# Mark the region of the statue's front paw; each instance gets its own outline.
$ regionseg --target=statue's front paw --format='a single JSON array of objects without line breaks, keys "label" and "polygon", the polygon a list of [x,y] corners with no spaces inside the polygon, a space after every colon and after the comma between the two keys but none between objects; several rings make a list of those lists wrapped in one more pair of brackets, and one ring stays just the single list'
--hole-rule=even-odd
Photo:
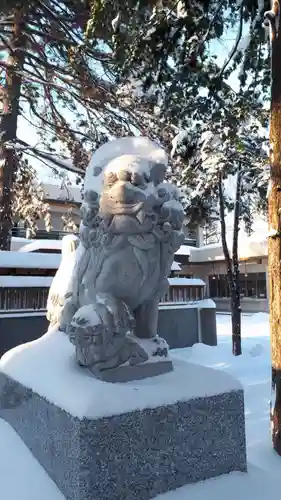
[{"label": "statue's front paw", "polygon": [[139,349],[135,352],[132,355],[129,362],[130,365],[137,365],[143,363],[149,359],[149,357],[145,350],[139,346]]}]

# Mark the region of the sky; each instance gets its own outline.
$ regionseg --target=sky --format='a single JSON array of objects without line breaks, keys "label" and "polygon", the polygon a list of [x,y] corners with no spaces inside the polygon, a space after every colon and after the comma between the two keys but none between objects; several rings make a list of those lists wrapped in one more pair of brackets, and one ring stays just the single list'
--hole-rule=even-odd
[{"label": "sky", "polygon": [[[18,137],[32,146],[39,145],[39,139],[37,135],[34,127],[23,118],[20,116],[18,126]],[[213,47],[213,51],[217,54],[218,58],[217,61],[218,65],[222,65],[228,54],[231,49],[232,45],[235,40],[235,33],[230,33],[224,41],[216,41],[212,43]],[[33,157],[29,157],[30,162],[33,167],[38,171],[38,176],[42,182],[55,182],[60,183],[59,179],[54,179],[54,175],[51,169],[49,169],[45,166],[43,166],[41,162]],[[237,75],[233,74],[230,78],[229,82],[235,91],[238,89],[238,84]],[[75,181],[74,176],[71,176],[71,180]]]},{"label": "sky", "polygon": [[[225,60],[230,52],[232,47],[235,42],[236,36],[235,30],[231,30],[223,39],[212,42],[212,51],[217,54],[217,62],[219,66],[222,66]],[[37,145],[40,147],[39,139],[34,128],[20,116],[18,128],[18,137],[33,146]],[[62,181],[58,178],[55,178],[53,171],[45,166],[38,160],[30,156],[30,162],[37,170],[40,181],[47,183],[59,184]],[[260,233],[267,231],[267,223],[263,220],[255,220],[254,230]],[[237,76],[238,70],[229,77],[229,83],[234,90],[239,91],[239,82]],[[227,218],[227,227],[230,232],[232,225],[232,213]],[[68,176],[70,181],[75,185],[75,175],[69,174]],[[229,190],[234,189],[235,178],[234,180],[230,181]],[[231,188],[231,181],[233,184],[233,188]]]}]

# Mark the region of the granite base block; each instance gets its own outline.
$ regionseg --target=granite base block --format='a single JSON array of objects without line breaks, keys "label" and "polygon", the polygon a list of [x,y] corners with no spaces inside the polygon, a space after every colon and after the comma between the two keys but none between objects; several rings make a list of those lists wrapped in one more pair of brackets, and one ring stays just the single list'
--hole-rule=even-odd
[{"label": "granite base block", "polygon": [[68,500],[148,500],[159,494],[175,489],[184,485],[234,471],[247,471],[243,393],[242,389],[223,393],[215,396],[193,399],[183,402],[96,419],[78,419],[0,372],[0,417],[9,422]]}]

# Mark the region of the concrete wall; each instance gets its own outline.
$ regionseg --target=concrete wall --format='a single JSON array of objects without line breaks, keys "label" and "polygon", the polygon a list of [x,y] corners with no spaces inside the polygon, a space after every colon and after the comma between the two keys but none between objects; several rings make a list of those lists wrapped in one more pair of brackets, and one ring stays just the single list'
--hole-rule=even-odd
[{"label": "concrete wall", "polygon": [[[194,343],[198,343],[201,337],[203,342],[209,345],[216,345],[217,341],[216,328],[216,308],[205,308],[198,314],[198,308],[189,308],[181,306],[173,306],[170,308],[160,308],[159,313],[158,332],[168,343],[171,348],[179,348],[192,346]],[[38,339],[47,331],[49,324],[44,313],[35,313],[31,315],[27,313],[21,313],[17,314],[0,314],[0,357],[6,352],[18,345]]]},{"label": "concrete wall", "polygon": [[[245,298],[241,298],[241,306],[242,312],[254,313],[263,312],[269,312],[269,307],[268,300],[266,299]],[[230,299],[224,298],[215,298],[214,301],[217,307],[217,311],[226,312],[230,312]]]},{"label": "concrete wall", "polygon": [[213,346],[217,344],[216,315],[216,309],[205,307],[201,309],[194,307],[179,305],[173,304],[175,305],[162,307],[159,308],[158,327],[158,334],[166,340],[171,349],[190,347],[196,343],[202,342],[202,343]]},{"label": "concrete wall", "polygon": [[11,315],[7,314],[0,314],[0,357],[6,352],[18,345],[26,343],[35,340],[44,334],[47,330],[49,324],[44,313],[34,313],[31,317],[30,314],[19,313]]}]

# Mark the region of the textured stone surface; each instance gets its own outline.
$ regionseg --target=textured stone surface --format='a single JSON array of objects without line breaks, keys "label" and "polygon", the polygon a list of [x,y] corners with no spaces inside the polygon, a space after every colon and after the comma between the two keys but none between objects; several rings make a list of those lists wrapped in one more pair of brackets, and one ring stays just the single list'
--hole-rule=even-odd
[{"label": "textured stone surface", "polygon": [[[93,175],[86,174],[81,210],[80,243],[75,255],[75,262],[69,285],[61,300],[58,291],[50,297],[50,319],[57,322],[60,330],[65,331],[75,348],[77,364],[88,368],[98,379],[111,380],[118,381],[143,377],[157,375],[171,364],[162,362],[168,355],[168,345],[156,346],[151,357],[140,343],[139,339],[149,339],[157,342],[157,324],[159,300],[168,287],[168,280],[175,253],[180,247],[184,239],[182,228],[184,213],[180,192],[176,186],[165,181],[168,158],[163,150],[147,138],[126,138],[114,140],[100,147],[108,161],[94,164],[92,160],[88,168]],[[143,369],[126,369],[125,364],[134,366],[144,364]],[[97,181],[102,177],[101,185],[97,189]],[[156,357],[160,364],[158,368],[155,364]],[[153,364],[145,365],[152,358]],[[123,367],[119,374],[118,366]],[[104,374],[109,369],[111,374]]]},{"label": "textured stone surface", "polygon": [[158,494],[174,489],[183,485],[223,474],[235,470],[246,471],[245,427],[244,418],[243,391],[237,390],[209,397],[194,399],[184,402],[92,420],[75,418],[0,372],[0,416],[11,424],[68,500],[149,500]]}]

